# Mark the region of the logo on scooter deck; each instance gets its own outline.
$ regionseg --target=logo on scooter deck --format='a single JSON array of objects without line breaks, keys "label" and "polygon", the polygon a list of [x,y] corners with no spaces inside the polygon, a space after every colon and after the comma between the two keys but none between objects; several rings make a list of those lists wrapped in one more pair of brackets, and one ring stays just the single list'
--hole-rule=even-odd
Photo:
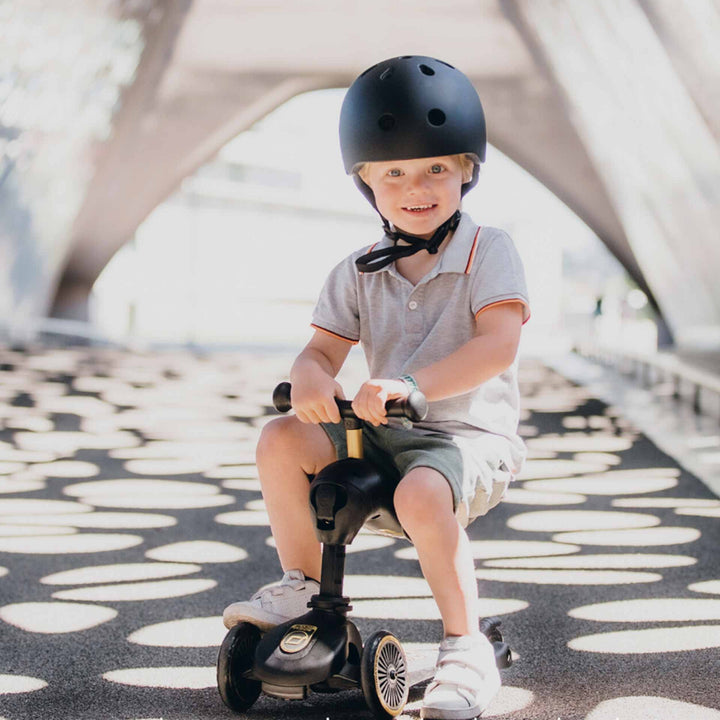
[{"label": "logo on scooter deck", "polygon": [[290,654],[299,652],[306,648],[314,635],[318,630],[317,626],[302,624],[296,624],[291,626],[287,633],[283,637],[279,645],[281,651]]}]

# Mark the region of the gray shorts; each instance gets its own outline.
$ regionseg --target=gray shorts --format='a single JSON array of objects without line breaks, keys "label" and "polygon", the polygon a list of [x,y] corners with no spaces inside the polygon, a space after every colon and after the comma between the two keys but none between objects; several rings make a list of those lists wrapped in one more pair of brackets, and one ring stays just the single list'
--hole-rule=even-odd
[{"label": "gray shorts", "polygon": [[[363,443],[365,457],[393,482],[397,483],[415,467],[428,467],[436,470],[445,477],[452,491],[455,513],[462,525],[466,526],[476,517],[483,515],[500,502],[512,478],[509,471],[510,443],[505,438],[487,433],[472,438],[453,436],[414,428],[410,429],[394,426],[375,426],[363,424]],[[340,459],[348,456],[344,424],[321,424],[333,444]]]}]

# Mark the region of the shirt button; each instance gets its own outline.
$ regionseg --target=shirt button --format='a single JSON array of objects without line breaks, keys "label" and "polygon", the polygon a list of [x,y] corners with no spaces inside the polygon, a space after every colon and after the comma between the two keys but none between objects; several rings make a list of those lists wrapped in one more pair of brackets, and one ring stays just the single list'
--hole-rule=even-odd
[{"label": "shirt button", "polygon": [[418,303],[414,300],[409,302],[408,306],[410,310],[414,310],[417,309],[418,305]]}]

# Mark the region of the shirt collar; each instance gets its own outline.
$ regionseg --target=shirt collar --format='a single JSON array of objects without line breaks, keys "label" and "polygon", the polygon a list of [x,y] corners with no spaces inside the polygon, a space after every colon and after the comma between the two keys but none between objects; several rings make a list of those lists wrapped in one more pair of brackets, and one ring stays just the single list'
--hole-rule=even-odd
[{"label": "shirt collar", "polygon": [[[450,241],[442,251],[439,261],[431,272],[429,278],[444,272],[465,274],[471,264],[475,249],[475,240],[479,228],[466,213],[462,212],[460,221]],[[388,236],[384,235],[382,240],[371,249],[376,250],[391,247],[395,244]],[[395,272],[395,262],[376,272],[390,271]]]}]

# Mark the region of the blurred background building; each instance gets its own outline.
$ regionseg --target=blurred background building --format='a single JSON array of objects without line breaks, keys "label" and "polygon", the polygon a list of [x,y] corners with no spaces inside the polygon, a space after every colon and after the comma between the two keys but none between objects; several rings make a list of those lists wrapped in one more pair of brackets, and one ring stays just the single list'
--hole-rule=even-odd
[{"label": "blurred background building", "polygon": [[344,88],[366,67],[393,54],[428,54],[453,62],[472,78],[486,107],[491,147],[479,185],[464,203],[478,224],[502,226],[511,233],[525,262],[534,312],[524,342],[545,351],[591,342],[646,350],[669,345],[692,352],[720,350],[720,50],[720,4],[715,0],[490,0],[342,1],[338,3],[241,0],[0,0],[0,339],[22,343],[50,330],[119,341],[217,346],[299,344],[307,338],[310,313],[324,276],[350,250],[375,241],[380,230],[377,217],[343,172],[337,142],[337,118]]}]

